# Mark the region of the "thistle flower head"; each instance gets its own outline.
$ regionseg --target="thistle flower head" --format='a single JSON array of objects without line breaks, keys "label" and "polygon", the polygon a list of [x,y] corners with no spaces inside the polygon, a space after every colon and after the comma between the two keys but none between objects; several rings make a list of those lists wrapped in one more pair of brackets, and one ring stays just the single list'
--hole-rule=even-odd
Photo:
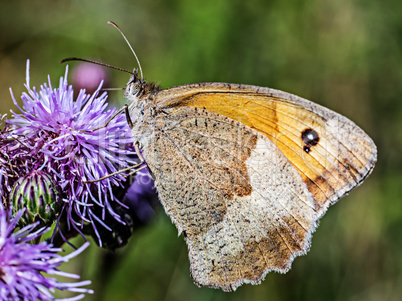
[{"label": "thistle flower head", "polygon": [[[35,158],[24,164],[28,173],[33,170],[43,170],[57,183],[61,193],[61,211],[69,226],[79,231],[87,223],[94,225],[94,220],[108,228],[106,224],[102,221],[107,213],[113,216],[116,220],[120,221],[119,215],[112,210],[111,202],[118,202],[111,188],[121,185],[125,179],[123,175],[119,174],[95,183],[87,183],[136,163],[133,160],[135,153],[132,147],[131,131],[123,115],[118,116],[110,121],[107,127],[100,128],[114,115],[116,109],[107,109],[107,93],[100,94],[102,82],[93,95],[88,95],[82,89],[77,98],[73,99],[74,92],[72,86],[68,86],[67,79],[68,67],[57,88],[53,88],[49,77],[48,83],[41,86],[39,92],[35,87],[31,88],[29,84],[29,64],[27,64],[27,82],[25,86],[27,90],[21,97],[23,103],[22,108],[18,105],[11,91],[12,98],[20,113],[13,113],[13,119],[8,120],[7,124],[12,130],[13,137],[17,137],[24,143],[15,143],[14,147],[20,147],[30,151],[26,158]],[[8,169],[5,164],[3,168]],[[102,239],[98,236],[100,243]]]},{"label": "thistle flower head", "polygon": [[43,228],[33,232],[33,229],[38,225],[35,223],[31,224],[15,232],[16,225],[24,211],[19,211],[12,219],[10,213],[3,206],[0,202],[0,300],[55,300],[52,294],[56,290],[67,290],[73,292],[82,293],[68,300],[78,300],[84,297],[83,293],[94,293],[91,289],[82,288],[92,282],[84,281],[72,283],[63,283],[51,277],[45,277],[43,273],[50,275],[57,275],[69,278],[78,279],[78,275],[62,272],[57,268],[63,263],[82,252],[90,243],[85,243],[82,247],[66,256],[62,256],[57,253],[63,251],[45,242],[34,244],[30,243],[37,239],[48,230]]}]

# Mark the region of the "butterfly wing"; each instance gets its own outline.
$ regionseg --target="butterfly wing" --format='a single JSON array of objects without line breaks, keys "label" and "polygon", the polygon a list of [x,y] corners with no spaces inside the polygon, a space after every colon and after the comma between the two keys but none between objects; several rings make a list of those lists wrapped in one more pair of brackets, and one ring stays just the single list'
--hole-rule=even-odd
[{"label": "butterfly wing", "polygon": [[[233,119],[257,131],[269,139],[277,146],[299,173],[315,201],[315,207],[318,217],[322,216],[329,206],[362,182],[370,173],[374,167],[377,156],[377,150],[373,141],[361,128],[345,117],[317,104],[291,94],[272,89],[253,86],[215,83],[202,83],[175,87],[160,92],[155,100],[159,108],[197,107],[205,109]],[[318,136],[318,143],[312,146],[306,145],[306,140],[301,136],[312,129]]]},{"label": "butterfly wing", "polygon": [[271,140],[243,124],[222,115],[194,107],[165,107],[163,113],[143,122],[152,124],[153,131],[142,149],[144,157],[153,175],[160,199],[167,213],[185,238],[188,245],[192,276],[197,285],[215,287],[228,291],[233,290],[243,283],[259,283],[268,271],[275,270],[283,272],[288,270],[294,257],[305,253],[309,247],[311,234],[315,227],[314,200],[304,184],[300,175]]},{"label": "butterfly wing", "polygon": [[373,142],[361,129],[348,119],[330,110],[293,95],[272,89],[240,85],[206,83],[175,87],[161,91],[156,95],[151,104],[153,113],[142,121],[147,138],[143,146],[143,155],[154,177],[160,199],[166,211],[188,243],[192,277],[198,285],[216,287],[231,291],[243,283],[259,283],[268,271],[274,270],[284,272],[288,270],[294,257],[305,253],[309,246],[311,234],[319,217],[325,213],[327,207],[363,181],[373,169],[376,159],[376,148]]}]

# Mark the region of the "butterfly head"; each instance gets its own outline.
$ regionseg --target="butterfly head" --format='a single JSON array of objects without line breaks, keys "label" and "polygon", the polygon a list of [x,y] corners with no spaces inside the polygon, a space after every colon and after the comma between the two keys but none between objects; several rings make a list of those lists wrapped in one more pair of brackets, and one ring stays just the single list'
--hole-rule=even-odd
[{"label": "butterfly head", "polygon": [[138,70],[136,69],[135,68],[127,84],[125,92],[125,96],[130,100],[132,101],[138,97],[142,92],[146,83],[145,81],[138,76]]},{"label": "butterfly head", "polygon": [[137,103],[143,101],[148,102],[153,99],[153,98],[160,89],[160,88],[153,83],[148,83],[142,78],[138,77],[138,70],[135,68],[127,84],[125,92],[125,97],[131,102]]}]

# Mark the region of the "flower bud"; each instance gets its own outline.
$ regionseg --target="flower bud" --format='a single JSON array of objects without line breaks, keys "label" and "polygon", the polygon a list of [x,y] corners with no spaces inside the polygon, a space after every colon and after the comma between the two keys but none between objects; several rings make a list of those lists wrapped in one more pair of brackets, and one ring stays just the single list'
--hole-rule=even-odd
[{"label": "flower bud", "polygon": [[41,225],[51,225],[57,217],[60,209],[60,193],[57,187],[51,177],[42,171],[34,171],[18,179],[14,185],[10,197],[10,202],[13,208],[14,213],[22,209],[26,208],[25,212],[22,216],[19,223],[20,226],[24,226],[40,220]]}]

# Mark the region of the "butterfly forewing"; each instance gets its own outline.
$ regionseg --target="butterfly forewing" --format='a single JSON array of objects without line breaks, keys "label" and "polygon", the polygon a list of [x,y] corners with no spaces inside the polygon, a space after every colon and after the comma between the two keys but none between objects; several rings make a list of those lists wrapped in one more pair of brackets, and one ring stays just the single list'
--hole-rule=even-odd
[{"label": "butterfly forewing", "polygon": [[[162,91],[157,98],[158,105],[162,107],[171,107],[190,106],[200,108],[226,116],[256,130],[271,140],[282,152],[299,173],[316,201],[316,210],[319,216],[323,215],[328,207],[364,180],[372,170],[376,161],[376,146],[368,135],[349,119],[326,108],[291,94],[272,89],[252,86],[214,83],[203,83],[176,87]],[[309,145],[309,141],[303,140],[303,133],[311,130],[318,135],[318,142],[314,145]]]}]

